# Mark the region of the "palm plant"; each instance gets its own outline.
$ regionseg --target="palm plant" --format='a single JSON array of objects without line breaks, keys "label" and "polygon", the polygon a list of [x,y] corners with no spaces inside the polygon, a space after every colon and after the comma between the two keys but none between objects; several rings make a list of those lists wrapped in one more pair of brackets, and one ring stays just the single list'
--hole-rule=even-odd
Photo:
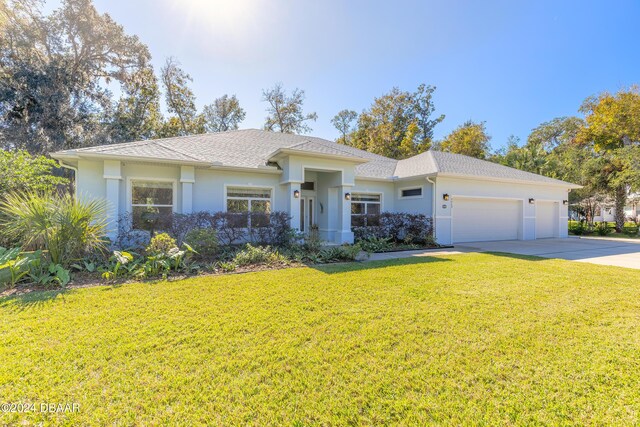
[{"label": "palm plant", "polygon": [[68,266],[72,262],[79,259],[90,251],[104,249],[106,241],[106,204],[102,201],[88,201],[76,200],[69,194],[50,196],[31,192],[29,193],[9,193],[0,204],[0,224],[8,234],[12,238],[22,242],[22,249],[45,249],[52,263]]}]

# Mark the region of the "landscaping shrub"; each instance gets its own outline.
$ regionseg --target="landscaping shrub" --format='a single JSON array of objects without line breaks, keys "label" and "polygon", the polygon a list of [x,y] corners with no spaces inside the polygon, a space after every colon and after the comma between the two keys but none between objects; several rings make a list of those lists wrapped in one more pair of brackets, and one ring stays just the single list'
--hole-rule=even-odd
[{"label": "landscaping shrub", "polygon": [[369,238],[388,239],[392,242],[399,243],[425,245],[430,245],[434,244],[432,219],[423,214],[383,212],[379,217],[379,225],[375,226],[353,227],[352,229],[357,242]]},{"label": "landscaping shrub", "polygon": [[369,236],[362,239],[358,242],[363,251],[370,252],[382,252],[389,251],[393,250],[394,246],[390,238],[381,238],[373,236]]},{"label": "landscaping shrub", "polygon": [[320,237],[319,228],[315,225],[311,227],[309,232],[304,239],[304,250],[311,253],[315,253],[319,252],[322,248],[322,241]]},{"label": "landscaping shrub", "polygon": [[634,237],[638,235],[639,230],[639,226],[637,224],[631,223],[627,223],[623,228],[623,232],[630,237]]},{"label": "landscaping shrub", "polygon": [[596,233],[601,236],[605,236],[608,235],[613,232],[613,231],[612,227],[611,229],[608,223],[603,221],[603,222],[598,223],[595,228]]},{"label": "landscaping shrub", "polygon": [[147,254],[155,255],[160,254],[168,254],[170,250],[177,247],[177,243],[175,239],[166,233],[161,233],[151,238],[150,242],[146,249]]},{"label": "landscaping shrub", "polygon": [[202,259],[210,259],[217,255],[219,245],[216,231],[211,228],[195,228],[188,232],[183,240],[186,242],[198,253],[198,257]]},{"label": "landscaping shrub", "polygon": [[246,244],[244,248],[238,252],[236,254],[233,260],[233,263],[238,266],[256,265],[265,264],[270,265],[278,263],[279,264],[285,264],[289,261],[285,256],[281,255],[278,251],[273,249],[269,246],[261,247],[263,246],[254,246],[250,244]]},{"label": "landscaping shrub", "polygon": [[4,200],[0,202],[1,224],[11,238],[22,242],[22,249],[44,249],[51,262],[67,267],[73,262],[94,251],[104,249],[106,241],[106,223],[105,219],[106,205],[104,201],[89,201],[75,200],[70,194],[65,194],[54,196],[35,193],[28,193],[22,194],[12,193],[5,196]]},{"label": "landscaping shrub", "polygon": [[288,213],[279,211],[268,214],[268,221],[258,222],[256,216],[259,215],[264,217],[264,214],[252,214],[251,224],[260,224],[261,226],[250,229],[250,240],[256,243],[284,248],[289,247],[299,239],[296,231],[290,227],[290,221],[291,217]]}]

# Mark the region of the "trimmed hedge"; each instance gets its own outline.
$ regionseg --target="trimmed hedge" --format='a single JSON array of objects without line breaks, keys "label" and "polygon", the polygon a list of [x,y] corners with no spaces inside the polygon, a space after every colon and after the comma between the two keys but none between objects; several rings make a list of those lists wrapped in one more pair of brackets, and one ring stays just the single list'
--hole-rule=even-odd
[{"label": "trimmed hedge", "polygon": [[434,244],[433,233],[433,223],[431,218],[423,214],[400,213],[390,212],[383,212],[378,216],[372,217],[366,223],[380,224],[375,226],[352,227],[356,241],[371,239],[388,239],[393,242],[426,245],[430,245]]}]

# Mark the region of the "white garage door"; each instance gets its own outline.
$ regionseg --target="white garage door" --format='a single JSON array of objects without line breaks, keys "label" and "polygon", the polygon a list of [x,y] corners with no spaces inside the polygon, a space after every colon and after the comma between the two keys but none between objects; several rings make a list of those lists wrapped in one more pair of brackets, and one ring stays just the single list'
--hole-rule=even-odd
[{"label": "white garage door", "polygon": [[558,215],[556,211],[556,204],[553,202],[536,202],[536,239],[545,238],[549,238],[556,237],[556,224],[558,221]]},{"label": "white garage door", "polygon": [[458,198],[452,197],[452,234],[454,243],[481,241],[506,240],[518,240],[518,231],[522,218],[520,206],[522,202],[514,200]]}]

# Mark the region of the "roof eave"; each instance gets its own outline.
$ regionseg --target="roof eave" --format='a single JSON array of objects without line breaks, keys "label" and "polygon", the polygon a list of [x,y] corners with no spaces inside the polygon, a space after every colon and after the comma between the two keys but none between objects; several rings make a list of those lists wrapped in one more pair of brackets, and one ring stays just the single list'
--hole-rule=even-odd
[{"label": "roof eave", "polygon": [[555,182],[549,182],[530,180],[526,180],[487,176],[473,175],[450,173],[446,173],[438,172],[430,176],[449,178],[471,179],[498,182],[504,182],[534,185],[540,185],[560,187],[572,189],[577,189],[584,188],[580,185],[558,180]]},{"label": "roof eave", "polygon": [[152,157],[117,155],[102,153],[93,153],[73,151],[67,151],[63,152],[52,153],[51,157],[57,160],[72,160],[76,161],[81,159],[96,160],[110,160],[131,161],[151,163],[163,163],[179,165],[186,165],[206,167],[212,166],[211,162],[198,161],[194,160],[185,160],[169,159]]},{"label": "roof eave", "polygon": [[368,163],[370,160],[352,156],[347,156],[316,152],[312,151],[302,150],[298,150],[287,148],[280,148],[267,156],[269,161],[276,160],[283,157],[283,156],[294,155],[318,158],[333,160],[339,160],[353,163],[358,164]]}]

